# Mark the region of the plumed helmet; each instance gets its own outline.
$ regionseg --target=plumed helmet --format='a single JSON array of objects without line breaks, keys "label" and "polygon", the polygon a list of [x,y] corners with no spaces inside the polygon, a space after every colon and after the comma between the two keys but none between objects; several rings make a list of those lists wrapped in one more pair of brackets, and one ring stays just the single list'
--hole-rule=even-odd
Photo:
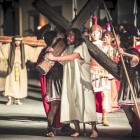
[{"label": "plumed helmet", "polygon": [[107,22],[106,25],[106,29],[107,31],[111,31],[111,28],[110,23]]},{"label": "plumed helmet", "polygon": [[101,33],[102,29],[99,25],[93,25],[91,28],[91,30],[92,32],[96,30],[100,31]]},{"label": "plumed helmet", "polygon": [[95,16],[93,16],[93,20],[94,24],[91,28],[91,32],[95,31],[96,30],[100,31],[101,33],[102,29],[97,23],[97,17]]}]

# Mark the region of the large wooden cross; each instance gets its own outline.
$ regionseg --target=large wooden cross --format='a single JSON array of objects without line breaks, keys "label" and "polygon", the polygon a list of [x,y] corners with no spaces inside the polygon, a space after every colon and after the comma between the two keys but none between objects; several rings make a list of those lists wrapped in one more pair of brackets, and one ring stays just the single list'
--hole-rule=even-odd
[{"label": "large wooden cross", "polygon": [[[60,30],[65,33],[68,29],[73,28],[79,28],[85,24],[86,22],[97,8],[98,7],[100,6],[101,2],[101,0],[89,0],[78,14],[72,22],[70,22],[53,10],[53,8],[44,0],[34,0],[33,5],[38,11],[46,17],[48,18],[48,20],[54,24]],[[92,44],[89,40],[86,39],[86,42],[90,53],[93,58],[103,67],[116,78],[118,79],[120,78],[118,72],[118,68],[117,63],[116,63],[112,60],[102,51],[96,46]]]}]

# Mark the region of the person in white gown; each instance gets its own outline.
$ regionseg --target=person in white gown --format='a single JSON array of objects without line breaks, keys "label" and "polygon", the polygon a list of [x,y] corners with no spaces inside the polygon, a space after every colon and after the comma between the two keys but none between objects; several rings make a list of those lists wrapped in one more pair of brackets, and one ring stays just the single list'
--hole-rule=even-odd
[{"label": "person in white gown", "polygon": [[61,117],[60,119],[62,123],[74,123],[76,131],[76,132],[71,135],[71,136],[76,137],[80,135],[80,130],[79,123],[88,123],[92,124],[92,132],[90,138],[94,138],[98,137],[98,135],[96,127],[97,118],[95,102],[95,95],[93,94],[93,90],[90,79],[90,59],[91,57],[88,51],[88,50],[87,46],[82,37],[80,30],[75,28],[73,28],[68,31],[66,41],[68,46],[67,47],[63,53],[62,56],[55,56],[51,54],[53,53],[48,53],[45,57],[51,60],[56,61],[60,61],[63,65],[63,83],[62,88],[61,109]]}]

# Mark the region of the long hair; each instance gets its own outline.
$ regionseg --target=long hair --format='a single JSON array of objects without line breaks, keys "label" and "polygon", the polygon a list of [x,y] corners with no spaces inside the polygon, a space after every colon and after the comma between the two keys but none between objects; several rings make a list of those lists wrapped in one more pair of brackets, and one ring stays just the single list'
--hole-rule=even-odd
[{"label": "long hair", "polygon": [[[13,39],[10,45],[10,52],[8,60],[8,69],[7,74],[9,75],[13,69],[14,62],[15,58],[15,52],[16,46],[14,41]],[[25,65],[25,56],[24,43],[23,45],[22,40],[20,45],[21,57],[21,68],[24,69]]]},{"label": "long hair", "polygon": [[75,28],[71,28],[67,33],[67,37],[69,34],[74,34],[75,38],[74,43],[73,43],[75,48],[82,44],[85,40],[84,39],[83,37],[82,39],[82,35],[79,29]]}]

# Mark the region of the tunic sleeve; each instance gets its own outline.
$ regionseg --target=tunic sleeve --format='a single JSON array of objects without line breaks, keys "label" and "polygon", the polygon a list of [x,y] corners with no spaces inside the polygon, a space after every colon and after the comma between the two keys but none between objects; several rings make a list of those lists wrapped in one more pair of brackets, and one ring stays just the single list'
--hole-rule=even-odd
[{"label": "tunic sleeve", "polygon": [[84,62],[89,62],[91,57],[88,51],[88,49],[86,44],[84,41],[84,43],[76,48],[73,52],[79,53],[80,57],[84,60],[86,61]]},{"label": "tunic sleeve", "polygon": [[2,46],[0,46],[0,60],[3,59],[4,59],[4,57],[2,51]]},{"label": "tunic sleeve", "polygon": [[9,56],[10,48],[10,43],[5,43],[7,44],[4,44],[0,46],[0,52],[2,57],[8,60]]},{"label": "tunic sleeve", "polygon": [[7,62],[9,55],[10,47],[10,43],[6,43],[8,44],[2,44],[0,47],[0,91],[6,90],[5,89],[5,79],[7,75],[8,62]]},{"label": "tunic sleeve", "polygon": [[32,62],[37,62],[38,57],[40,53],[43,48],[44,47],[32,47],[28,45],[24,45],[25,47],[25,49],[26,59]]}]

